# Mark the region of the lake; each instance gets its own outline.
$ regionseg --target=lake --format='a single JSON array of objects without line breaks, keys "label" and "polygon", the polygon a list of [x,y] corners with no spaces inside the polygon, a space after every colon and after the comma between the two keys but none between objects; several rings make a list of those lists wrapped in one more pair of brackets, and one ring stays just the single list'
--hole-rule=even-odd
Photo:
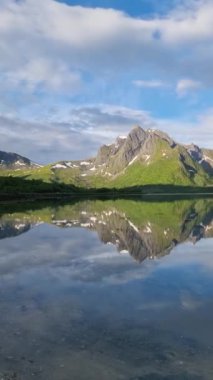
[{"label": "lake", "polygon": [[69,203],[19,203],[1,204],[0,212],[0,380],[27,380],[31,379],[46,380],[156,380],[213,379],[213,199],[165,201],[118,200],[105,200],[73,201]]}]

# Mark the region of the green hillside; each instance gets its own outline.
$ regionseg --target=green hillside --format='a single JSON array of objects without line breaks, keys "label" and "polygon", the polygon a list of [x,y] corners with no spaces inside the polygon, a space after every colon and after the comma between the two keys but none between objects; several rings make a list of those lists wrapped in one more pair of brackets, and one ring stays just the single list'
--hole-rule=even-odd
[{"label": "green hillside", "polygon": [[[86,161],[63,161],[47,165],[42,167],[38,166],[33,166],[21,168],[0,170],[0,192],[9,194],[17,192],[20,193],[74,193],[91,191],[96,192],[103,191],[117,191],[125,190],[137,187],[137,191],[143,190],[147,186],[156,186],[156,190],[163,186],[171,186],[170,192],[172,188],[178,186],[205,189],[208,187],[210,192],[213,187],[213,180],[211,162],[212,150],[199,150],[199,157],[196,159],[197,152],[192,152],[182,145],[176,143],[165,134],[159,131],[145,131],[139,127],[135,127],[126,138],[118,138],[114,144],[102,146],[99,150],[97,156]],[[194,149],[198,149],[195,145]]]}]

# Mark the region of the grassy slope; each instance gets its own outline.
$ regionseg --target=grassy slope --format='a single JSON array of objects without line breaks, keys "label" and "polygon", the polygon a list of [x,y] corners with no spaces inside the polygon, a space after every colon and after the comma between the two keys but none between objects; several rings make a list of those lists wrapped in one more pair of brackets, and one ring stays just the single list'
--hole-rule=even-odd
[{"label": "grassy slope", "polygon": [[[98,189],[103,188],[118,188],[118,189],[135,186],[169,184],[173,185],[192,186],[203,186],[213,184],[213,179],[210,179],[201,167],[195,162],[191,158],[186,152],[185,148],[178,146],[172,150],[165,141],[160,141],[156,146],[152,156],[148,162],[143,160],[135,162],[118,175],[110,178],[105,176],[91,174],[84,177],[81,176],[81,172],[79,168],[56,169],[52,170],[50,165],[40,168],[32,170],[1,171],[2,176],[22,177],[28,180],[39,180],[47,184],[53,183],[54,185],[61,184],[73,185],[79,188],[94,188]],[[193,178],[189,173],[179,159],[179,154],[184,154],[186,158],[186,164],[195,168],[198,172]]]},{"label": "grassy slope", "polygon": [[[184,148],[178,146],[173,149],[168,148],[168,144],[161,142],[156,148],[156,150],[149,163],[143,162],[135,162],[125,170],[125,172],[112,181],[112,186],[120,188],[127,186],[135,186],[153,184],[164,184],[189,185],[195,185],[202,186],[208,183],[209,181],[208,177],[202,169],[187,155]],[[181,153],[186,155],[186,164],[195,168],[199,172],[193,179],[180,161],[179,156]],[[162,151],[164,153],[163,157]]]},{"label": "grassy slope", "polygon": [[[120,188],[153,184],[164,184],[189,185],[203,186],[211,183],[210,179],[201,167],[195,162],[191,158],[186,152],[185,148],[178,146],[172,150],[165,141],[158,142],[158,143],[149,163],[142,161],[137,161],[128,167],[121,173],[113,178],[113,179],[99,175],[92,175],[82,178],[78,173],[74,173],[74,169],[58,170],[56,172],[57,179],[66,183],[71,183],[82,186],[97,188],[105,187],[110,188]],[[194,167],[198,173],[193,177],[189,175],[189,173],[179,159],[180,154],[186,155],[185,163],[190,166]],[[163,151],[164,157],[162,154]]]}]

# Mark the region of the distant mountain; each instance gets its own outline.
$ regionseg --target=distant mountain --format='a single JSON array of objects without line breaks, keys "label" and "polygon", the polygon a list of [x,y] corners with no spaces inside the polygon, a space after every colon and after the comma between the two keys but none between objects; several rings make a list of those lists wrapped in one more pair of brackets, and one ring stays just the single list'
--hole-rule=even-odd
[{"label": "distant mountain", "polygon": [[[101,146],[96,157],[80,161],[62,161],[42,167],[38,167],[29,160],[20,156],[7,153],[5,157],[2,151],[2,165],[0,167],[14,169],[24,169],[28,179],[34,179],[55,184],[72,185],[77,188],[86,189],[91,188],[95,189],[108,188],[121,189],[149,185],[202,186],[213,186],[213,150],[202,149],[195,145],[183,145],[176,142],[165,133],[160,131],[151,129],[145,130],[136,125],[127,136],[119,136],[114,143]],[[22,176],[22,171],[20,170],[15,176]],[[13,176],[13,170],[9,174]]]},{"label": "distant mountain", "polygon": [[32,162],[31,160],[27,158],[15,153],[11,153],[2,151],[0,151],[0,169],[19,169],[34,168],[38,168],[40,165],[37,164]]}]

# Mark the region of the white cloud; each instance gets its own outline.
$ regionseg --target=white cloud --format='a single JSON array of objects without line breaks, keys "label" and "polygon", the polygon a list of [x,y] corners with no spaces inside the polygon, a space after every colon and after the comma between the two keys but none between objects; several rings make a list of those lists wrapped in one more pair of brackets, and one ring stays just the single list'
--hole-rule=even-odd
[{"label": "white cloud", "polygon": [[183,79],[179,80],[176,87],[176,91],[178,95],[179,96],[181,97],[186,95],[189,93],[187,92],[192,92],[201,88],[202,87],[202,83],[201,82],[190,79]]},{"label": "white cloud", "polygon": [[105,75],[109,81],[110,75],[114,78],[126,73],[127,69],[140,73],[144,73],[151,68],[156,75],[160,73],[163,78],[191,77],[193,81],[200,81],[207,86],[213,86],[212,71],[213,49],[212,50],[213,31],[212,27],[213,9],[213,1],[196,1],[190,2],[190,9],[177,10],[163,17],[156,17],[152,19],[134,18],[114,9],[89,8],[78,6],[71,6],[52,0],[25,0],[17,2],[13,0],[2,0],[0,4],[0,73],[10,82],[11,78],[18,85],[25,85],[33,90],[39,85],[50,90],[79,89],[80,72],[83,78],[85,72],[102,79]]},{"label": "white cloud", "polygon": [[[213,84],[212,68],[213,56],[213,31],[212,27],[213,11],[213,1],[185,1],[185,6],[170,13],[163,17],[155,17],[151,19],[135,18],[113,9],[89,8],[78,6],[70,6],[54,0],[0,0],[0,80],[1,110],[20,116],[6,117],[3,113],[0,119],[1,149],[16,151],[40,162],[54,161],[60,159],[70,159],[95,154],[100,144],[110,142],[119,134],[126,134],[134,123],[147,127],[159,127],[181,142],[194,141],[203,145],[210,144],[212,140],[212,109],[192,123],[181,120],[156,120],[144,111],[117,106],[104,105],[72,107],[69,115],[63,108],[64,94],[69,99],[83,89],[87,97],[97,94],[103,102],[107,102],[109,88],[113,95],[117,90],[114,86],[116,82],[125,100],[129,98],[133,104],[132,95],[133,87],[126,92],[122,86],[127,76],[128,85],[134,78],[160,78],[156,80],[135,80],[134,85],[140,87],[158,88],[178,82],[176,91],[182,96],[203,86],[211,88]],[[47,116],[48,110],[53,104],[63,111],[53,112],[51,117]],[[42,121],[32,122],[32,112],[36,115],[43,115]],[[20,118],[23,107],[26,116]],[[100,86],[97,92],[97,81]]]},{"label": "white cloud", "polygon": [[164,82],[160,80],[134,80],[133,83],[136,87],[147,88],[156,88],[167,87],[168,85]]},{"label": "white cloud", "polygon": [[133,124],[140,123],[146,128],[152,127],[153,122],[147,113],[139,110],[133,110],[123,107],[118,107],[106,105],[97,106],[72,108],[67,113],[63,112],[63,118],[59,113],[55,113],[49,121],[36,121],[23,120],[11,117],[0,116],[0,124],[1,146],[5,151],[10,151],[19,153],[32,159],[37,162],[44,163],[52,162],[65,159],[81,159],[85,157],[95,155],[100,145],[110,143],[119,135],[124,133],[128,133]]},{"label": "white cloud", "polygon": [[89,106],[74,108],[70,111],[70,117],[65,119],[77,130],[75,131],[80,131],[85,134],[93,136],[93,138],[98,138],[99,143],[110,142],[118,136],[124,133],[128,133],[130,129],[133,125],[140,124],[144,126],[144,128],[149,128],[154,125],[154,121],[147,112],[140,110],[136,110],[129,108],[120,106],[106,105],[100,105],[96,106]]},{"label": "white cloud", "polygon": [[70,124],[49,122],[33,122],[25,120],[20,120],[8,117],[0,116],[1,150],[16,152],[28,157],[37,162],[42,163],[46,163],[64,159],[76,158],[80,158],[80,153],[86,152],[88,153],[92,151],[96,145],[92,139],[88,143],[88,139],[83,135],[77,132],[72,132]]},{"label": "white cloud", "polygon": [[205,146],[211,148],[211,144],[213,140],[213,110],[209,109],[204,113],[198,116],[194,122],[189,122],[182,120],[156,119],[146,112],[118,106],[102,105],[97,106],[88,106],[73,108],[61,117],[59,112],[48,121],[35,122],[24,120],[20,120],[10,117],[0,116],[0,123],[1,146],[3,150],[16,152],[26,156],[40,163],[45,163],[66,159],[80,159],[95,155],[100,145],[111,143],[119,135],[123,135],[128,134],[132,126],[138,124],[146,129],[151,128],[160,129],[166,132],[177,141],[181,143],[189,143],[193,142],[201,146]]},{"label": "white cloud", "polygon": [[14,72],[13,71],[8,73],[7,76],[8,83],[11,83],[11,87],[19,84],[20,83],[25,83],[28,90],[33,91],[40,86],[44,87],[51,91],[61,91],[65,92],[69,90],[77,91],[81,86],[81,81],[79,73],[70,72],[66,64],[54,62],[52,62],[49,60],[41,58],[27,63]]}]

